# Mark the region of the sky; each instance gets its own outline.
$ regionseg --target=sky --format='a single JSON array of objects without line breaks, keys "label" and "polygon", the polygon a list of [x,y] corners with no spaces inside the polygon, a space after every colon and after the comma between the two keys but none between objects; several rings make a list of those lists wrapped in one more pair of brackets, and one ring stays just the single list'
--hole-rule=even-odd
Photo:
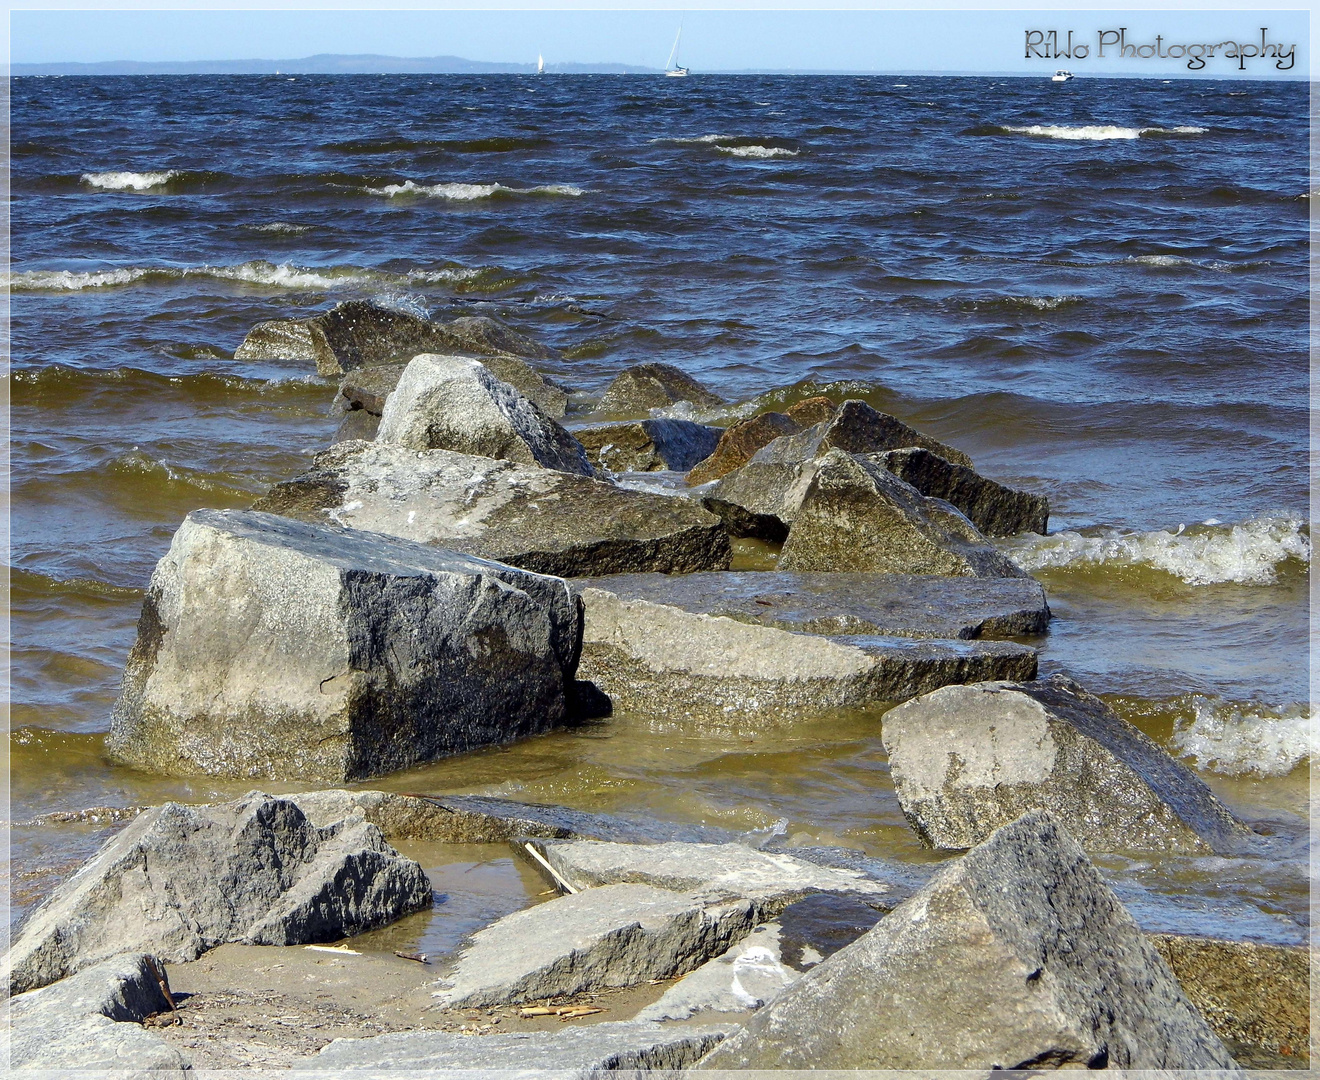
[{"label": "sky", "polygon": [[[10,55],[14,63],[91,62],[115,60],[166,61],[297,58],[322,53],[372,53],[408,57],[450,55],[474,60],[529,63],[542,53],[548,63],[615,63],[663,68],[681,22],[683,30],[679,61],[695,71],[775,70],[1048,72],[1062,66],[1081,74],[1299,77],[1306,72],[1309,28],[1307,11],[970,11],[546,10],[280,10],[12,10]],[[1248,45],[1245,59],[1226,58],[1222,47],[1199,71],[1189,70],[1186,57],[1122,55],[1112,36],[1101,58],[1099,34],[1126,29],[1123,42],[1143,50],[1166,52],[1181,46],[1235,41]],[[1273,58],[1254,58],[1263,27],[1268,27],[1267,44],[1297,45],[1293,69],[1280,72]],[[1068,30],[1090,55],[1054,56],[1047,48],[1051,29],[1066,48]],[[1040,32],[1033,57],[1025,56],[1030,31]]]}]

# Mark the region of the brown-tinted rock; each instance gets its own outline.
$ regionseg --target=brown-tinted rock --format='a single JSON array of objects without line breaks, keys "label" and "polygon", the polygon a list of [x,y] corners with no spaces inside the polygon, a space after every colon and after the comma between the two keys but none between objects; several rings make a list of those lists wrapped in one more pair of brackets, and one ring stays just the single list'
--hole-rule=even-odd
[{"label": "brown-tinted rock", "polygon": [[709,455],[720,439],[722,429],[681,419],[659,418],[576,430],[572,433],[586,449],[589,460],[595,465],[613,473],[669,470],[685,471]]},{"label": "brown-tinted rock", "polygon": [[829,398],[822,395],[801,400],[788,408],[785,413],[803,428],[809,427],[832,419],[838,406]]},{"label": "brown-tinted rock", "polygon": [[746,464],[757,451],[778,437],[794,434],[801,430],[801,425],[787,414],[775,412],[767,412],[739,421],[725,429],[714,451],[690,471],[687,478],[689,484],[696,485],[713,481]]},{"label": "brown-tinted rock", "polygon": [[598,412],[609,414],[647,414],[651,409],[668,407],[680,402],[690,402],[695,408],[705,410],[717,408],[724,403],[722,399],[705,388],[688,374],[672,366],[658,363],[651,363],[630,367],[619,374],[610,385],[596,408]]}]

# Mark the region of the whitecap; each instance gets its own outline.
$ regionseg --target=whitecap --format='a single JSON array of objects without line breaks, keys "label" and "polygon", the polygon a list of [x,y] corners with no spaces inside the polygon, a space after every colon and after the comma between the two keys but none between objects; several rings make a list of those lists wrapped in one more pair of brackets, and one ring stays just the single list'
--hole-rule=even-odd
[{"label": "whitecap", "polygon": [[734,136],[714,134],[695,137],[662,137],[649,140],[653,144],[664,143],[682,145],[711,144],[730,141]]},{"label": "whitecap", "polygon": [[1258,517],[1234,524],[1160,530],[1143,533],[1126,533],[1108,528],[1103,535],[1087,536],[1070,531],[1018,540],[1004,545],[1011,559],[1027,572],[1055,569],[1140,566],[1163,571],[1192,586],[1232,583],[1259,587],[1276,583],[1280,567],[1291,559],[1306,566],[1312,554],[1307,522],[1292,516]]},{"label": "whitecap", "polygon": [[1153,127],[1129,127],[1114,125],[1028,125],[1022,126],[1004,125],[1003,130],[1010,133],[1030,135],[1068,141],[1091,141],[1134,140],[1144,136],[1163,134],[1201,134],[1207,132],[1207,128],[1185,125],[1171,128]]},{"label": "whitecap", "polygon": [[81,177],[82,181],[95,188],[112,191],[145,191],[165,185],[180,173],[176,170],[146,172],[114,171],[99,173],[84,173]]},{"label": "whitecap", "polygon": [[420,185],[410,180],[400,184],[391,184],[378,188],[366,188],[367,193],[386,197],[417,196],[440,198],[457,201],[471,201],[488,198],[500,193],[516,195],[528,195],[543,194],[575,197],[586,194],[586,190],[569,184],[551,184],[522,189],[509,187],[498,183],[484,184],[452,183],[440,183],[432,185]]},{"label": "whitecap", "polygon": [[798,157],[799,151],[778,147],[769,147],[758,145],[750,145],[748,146],[716,146],[719,151],[736,157],[745,158],[767,159],[781,157]]},{"label": "whitecap", "polygon": [[24,271],[7,275],[5,286],[14,291],[76,291],[84,289],[124,285],[140,280],[154,272],[145,268],[124,268],[111,270],[88,271],[50,270]]},{"label": "whitecap", "polygon": [[294,235],[313,231],[311,226],[279,221],[269,223],[247,226],[252,231],[265,233],[288,234]]},{"label": "whitecap", "polygon": [[1320,713],[1302,706],[1281,710],[1252,704],[1243,706],[1198,696],[1192,699],[1193,716],[1176,723],[1171,745],[1182,755],[1194,759],[1199,768],[1226,775],[1284,776],[1311,758],[1320,748]]}]

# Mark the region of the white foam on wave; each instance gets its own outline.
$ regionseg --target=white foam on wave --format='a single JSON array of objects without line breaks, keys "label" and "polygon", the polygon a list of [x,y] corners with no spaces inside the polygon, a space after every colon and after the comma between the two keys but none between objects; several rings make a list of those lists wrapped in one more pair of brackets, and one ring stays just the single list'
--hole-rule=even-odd
[{"label": "white foam on wave", "polygon": [[1277,710],[1254,705],[1245,707],[1197,696],[1192,700],[1193,716],[1176,724],[1171,743],[1181,755],[1192,758],[1200,768],[1226,775],[1284,776],[1305,763],[1320,750],[1320,712],[1299,706],[1289,710]]},{"label": "white foam on wave", "polygon": [[84,173],[81,177],[82,181],[95,188],[112,191],[145,191],[165,185],[180,173],[176,170],[145,172],[117,171],[98,173]]},{"label": "white foam on wave", "polygon": [[1095,566],[1143,566],[1163,571],[1190,585],[1233,584],[1256,586],[1276,584],[1279,568],[1290,559],[1307,565],[1311,555],[1311,543],[1305,522],[1292,516],[1254,518],[1232,525],[1215,524],[1140,533],[1123,533],[1116,529],[1107,530],[1104,535],[1088,536],[1069,531],[1028,539],[1019,546],[1010,546],[1006,553],[1027,572]]},{"label": "white foam on wave", "polygon": [[456,201],[471,201],[488,198],[500,193],[515,195],[554,195],[574,197],[586,194],[586,190],[569,184],[542,185],[529,188],[513,188],[497,183],[488,184],[442,183],[431,185],[421,185],[410,180],[400,184],[391,184],[378,188],[366,188],[367,193],[387,197],[416,196],[446,199]]},{"label": "white foam on wave", "polygon": [[779,147],[770,147],[759,145],[737,146],[716,146],[719,151],[735,157],[745,158],[766,159],[781,157],[797,157],[800,151]]},{"label": "white foam on wave", "polygon": [[730,141],[734,136],[718,134],[689,137],[663,137],[650,140],[652,144],[694,145],[719,143]]},{"label": "white foam on wave", "polygon": [[312,231],[312,226],[280,221],[249,226],[251,230],[257,232],[296,235]]},{"label": "white foam on wave", "polygon": [[1185,135],[1205,133],[1208,129],[1189,125],[1169,128],[1157,127],[1129,127],[1114,125],[1026,125],[1022,126],[1004,125],[1003,130],[1008,132],[1049,138],[1067,141],[1093,141],[1134,140],[1144,136],[1163,134],[1181,134]]},{"label": "white foam on wave", "polygon": [[141,279],[153,272],[148,268],[125,268],[121,269],[96,271],[42,270],[27,271],[9,274],[5,282],[6,287],[14,291],[75,291],[85,289],[125,285]]}]

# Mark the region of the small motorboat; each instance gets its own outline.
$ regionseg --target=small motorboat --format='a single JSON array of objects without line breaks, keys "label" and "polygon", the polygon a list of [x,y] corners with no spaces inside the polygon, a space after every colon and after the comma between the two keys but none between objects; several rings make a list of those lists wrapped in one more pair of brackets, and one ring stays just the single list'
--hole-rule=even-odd
[{"label": "small motorboat", "polygon": [[1074,74],[1066,70],[1058,69],[1051,78],[1051,82],[1065,82],[1075,78]]}]

